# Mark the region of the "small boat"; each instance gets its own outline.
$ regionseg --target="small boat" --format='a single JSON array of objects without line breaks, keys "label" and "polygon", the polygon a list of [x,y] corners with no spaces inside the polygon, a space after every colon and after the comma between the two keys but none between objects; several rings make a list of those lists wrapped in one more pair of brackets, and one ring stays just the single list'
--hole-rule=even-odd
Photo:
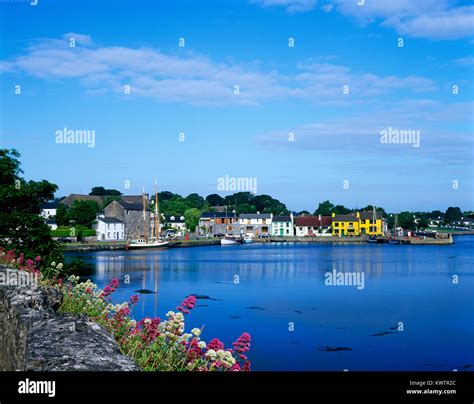
[{"label": "small boat", "polygon": [[401,244],[401,241],[397,239],[389,239],[388,242],[388,244],[395,244],[393,245]]},{"label": "small boat", "polygon": [[253,239],[252,236],[248,235],[244,237],[243,240],[244,244],[251,244],[253,243]]},{"label": "small boat", "polygon": [[133,240],[125,246],[128,249],[137,249],[152,248],[156,249],[161,248],[167,248],[169,244],[169,241],[153,240],[146,240],[143,238],[139,239]]},{"label": "small boat", "polygon": [[239,236],[226,235],[226,236],[221,239],[221,245],[233,245],[242,244],[242,238]]}]

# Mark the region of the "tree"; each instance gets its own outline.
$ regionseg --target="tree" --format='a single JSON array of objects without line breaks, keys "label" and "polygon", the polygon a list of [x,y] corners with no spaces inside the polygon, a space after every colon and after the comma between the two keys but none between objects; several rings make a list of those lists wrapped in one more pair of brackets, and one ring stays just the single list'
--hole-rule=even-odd
[{"label": "tree", "polygon": [[326,216],[330,216],[334,207],[334,205],[328,200],[327,200],[323,202],[320,202],[318,207],[315,211],[314,214],[317,215],[322,214],[320,215]]},{"label": "tree", "polygon": [[461,220],[462,216],[463,217],[461,209],[458,207],[448,207],[448,208],[444,214],[445,222],[449,223],[453,223]]},{"label": "tree", "polygon": [[249,192],[238,192],[231,195],[226,196],[225,199],[225,204],[234,207],[236,204],[237,206],[242,204],[247,203],[252,205],[253,194]]},{"label": "tree", "polygon": [[256,213],[257,211],[256,207],[253,205],[248,204],[250,203],[244,203],[239,205],[238,205],[236,210],[236,214],[249,213]]},{"label": "tree", "polygon": [[351,212],[351,210],[347,208],[342,205],[335,205],[331,211],[331,213],[340,214],[347,214]]},{"label": "tree", "polygon": [[297,216],[303,216],[310,215],[310,212],[306,210],[302,210],[302,211],[296,213]]},{"label": "tree", "polygon": [[123,194],[119,191],[114,189],[105,189],[104,187],[101,186],[97,187],[93,187],[88,195],[104,196],[108,195],[113,196],[120,196]]},{"label": "tree", "polygon": [[59,203],[56,214],[56,219],[55,219],[58,226],[68,226],[70,220],[69,215],[69,211],[66,205]]},{"label": "tree", "polygon": [[418,228],[421,229],[427,229],[425,228],[429,227],[429,220],[426,218],[421,218],[418,223]]},{"label": "tree", "polygon": [[158,197],[160,202],[164,202],[172,199],[176,197],[177,197],[181,199],[183,198],[178,194],[175,194],[169,191],[163,191],[158,193]]},{"label": "tree", "polygon": [[416,230],[416,224],[414,221],[414,216],[412,212],[405,211],[398,214],[398,225],[403,228],[405,229],[412,230],[412,231]]},{"label": "tree", "polygon": [[184,212],[185,222],[186,227],[189,231],[194,232],[199,222],[201,216],[201,212],[198,209],[194,208],[189,208]]},{"label": "tree", "polygon": [[71,207],[69,212],[69,216],[70,220],[74,221],[74,225],[81,225],[86,227],[90,227],[92,223],[96,218],[97,213],[100,211],[100,207],[95,201],[81,200],[76,200]]},{"label": "tree", "polygon": [[217,194],[211,194],[206,197],[206,202],[211,206],[221,206],[225,205],[225,199],[219,195]]},{"label": "tree", "polygon": [[56,185],[44,180],[38,182],[28,181],[21,177],[21,164],[19,160],[20,154],[14,149],[0,149],[0,245],[7,249],[15,249],[17,254],[22,253],[28,258],[33,259],[37,256],[41,257],[40,265],[55,260],[59,261],[62,255],[58,244],[51,239],[49,227],[39,215],[42,205],[54,199],[54,193],[57,189]]},{"label": "tree", "polygon": [[199,209],[199,210],[203,208],[205,204],[205,201],[203,197],[196,193],[193,193],[184,198],[184,202],[189,206],[187,207],[194,208]]}]

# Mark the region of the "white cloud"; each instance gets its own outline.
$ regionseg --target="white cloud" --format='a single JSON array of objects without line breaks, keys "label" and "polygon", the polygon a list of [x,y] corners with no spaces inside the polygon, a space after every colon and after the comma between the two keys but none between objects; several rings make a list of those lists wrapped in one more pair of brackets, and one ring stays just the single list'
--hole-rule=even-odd
[{"label": "white cloud", "polygon": [[[313,103],[331,105],[346,105],[386,94],[405,94],[433,91],[437,89],[436,83],[429,79],[416,76],[399,77],[395,76],[380,76],[366,72],[354,72],[349,67],[335,64],[310,61],[298,64],[293,74],[261,70],[252,65],[234,64],[216,62],[206,57],[189,53],[178,56],[164,53],[152,48],[96,47],[88,35],[73,34],[79,39],[74,48],[69,47],[68,39],[71,34],[67,34],[61,39],[43,39],[26,49],[24,53],[11,60],[0,61],[0,70],[7,72],[17,71],[42,79],[78,79],[90,94],[109,92],[123,94],[125,85],[131,85],[131,95],[153,98],[165,102],[181,102],[204,105],[256,105],[269,101],[306,100]],[[349,85],[349,95],[342,94],[344,85]],[[234,94],[234,85],[239,85],[239,94]]]},{"label": "white cloud", "polygon": [[365,0],[363,5],[358,6],[355,1],[341,1],[334,0],[335,8],[343,14],[355,18],[359,23],[368,24],[374,22],[378,22],[383,26],[395,29],[399,34],[414,37],[448,40],[474,36],[474,6],[455,6],[453,2],[448,0],[425,0],[421,1],[405,0]]},{"label": "white cloud", "polygon": [[293,13],[304,12],[313,10],[317,4],[317,0],[251,0],[252,3],[256,3],[262,7],[284,7],[288,13]]}]

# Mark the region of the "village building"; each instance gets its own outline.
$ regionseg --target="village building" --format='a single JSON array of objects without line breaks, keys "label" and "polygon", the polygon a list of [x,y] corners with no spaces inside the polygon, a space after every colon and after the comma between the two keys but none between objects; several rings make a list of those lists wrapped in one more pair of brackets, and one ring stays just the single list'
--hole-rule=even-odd
[{"label": "village building", "polygon": [[240,234],[240,227],[239,220],[234,212],[203,212],[201,215],[198,226],[200,235],[205,235],[212,236],[228,234]]},{"label": "village building", "polygon": [[306,237],[327,236],[331,236],[332,234],[331,230],[332,216],[320,216],[306,215],[297,217],[294,219],[295,235],[298,237]]},{"label": "village building", "polygon": [[273,216],[272,221],[272,227],[271,236],[276,237],[282,236],[289,237],[294,236],[294,225],[293,220],[294,222],[293,214],[285,216]]},{"label": "village building", "polygon": [[99,215],[96,220],[92,227],[96,232],[98,241],[120,241],[125,239],[125,227],[123,221],[114,217],[106,217],[102,215]]},{"label": "village building", "polygon": [[273,215],[271,213],[267,214],[266,213],[262,214],[258,213],[252,214],[243,213],[239,215],[240,233],[252,236],[259,236],[267,234],[270,234],[272,222]]}]

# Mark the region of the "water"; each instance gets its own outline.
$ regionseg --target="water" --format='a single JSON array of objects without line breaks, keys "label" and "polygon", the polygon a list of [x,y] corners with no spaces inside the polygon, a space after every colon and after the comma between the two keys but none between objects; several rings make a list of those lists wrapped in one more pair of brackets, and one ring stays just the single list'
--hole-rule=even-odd
[{"label": "water", "polygon": [[[474,370],[474,293],[473,236],[459,236],[451,246],[410,246],[357,244],[343,245],[274,243],[224,247],[217,246],[148,251],[108,251],[88,253],[70,253],[69,257],[78,257],[95,264],[95,274],[91,279],[102,287],[115,277],[121,280],[121,286],[114,296],[114,302],[124,302],[139,289],[158,290],[156,294],[140,295],[140,301],[133,311],[134,318],[158,316],[162,318],[169,309],[173,310],[188,294],[205,295],[212,299],[198,299],[198,305],[187,317],[187,329],[204,326],[203,338],[208,341],[214,337],[220,338],[228,347],[244,330],[252,335],[251,361],[253,370],[448,370]],[[359,271],[365,274],[364,289],[355,286],[325,286],[325,274],[334,270],[344,272]],[[318,349],[326,346],[352,349],[330,352]],[[124,275],[130,275],[130,284],[123,284]],[[453,274],[459,277],[458,284],[453,283]]]}]

